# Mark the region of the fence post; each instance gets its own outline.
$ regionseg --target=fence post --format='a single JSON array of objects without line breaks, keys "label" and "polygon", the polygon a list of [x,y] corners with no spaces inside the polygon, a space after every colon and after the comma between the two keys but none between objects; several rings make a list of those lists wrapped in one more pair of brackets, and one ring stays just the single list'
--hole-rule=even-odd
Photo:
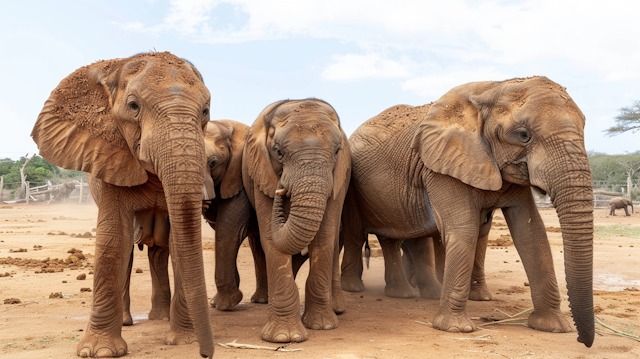
[{"label": "fence post", "polygon": [[26,190],[26,204],[29,204],[30,195],[29,191],[30,193],[30,188],[29,181],[27,181],[25,182]]},{"label": "fence post", "polygon": [[3,188],[4,176],[0,176],[0,202],[3,198]]},{"label": "fence post", "polygon": [[82,203],[83,189],[83,180],[81,177],[80,185],[79,202],[80,203]]}]

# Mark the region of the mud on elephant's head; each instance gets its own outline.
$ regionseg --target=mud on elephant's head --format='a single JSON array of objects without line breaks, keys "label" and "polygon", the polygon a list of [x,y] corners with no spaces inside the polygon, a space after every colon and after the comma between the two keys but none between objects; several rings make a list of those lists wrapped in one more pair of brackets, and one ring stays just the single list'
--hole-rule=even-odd
[{"label": "mud on elephant's head", "polygon": [[238,194],[243,189],[242,176],[242,158],[245,141],[249,132],[249,126],[232,120],[217,120],[208,122],[205,132],[205,151],[207,159],[207,168],[222,199],[228,199]]},{"label": "mud on elephant's head", "polygon": [[280,252],[290,254],[299,253],[314,237],[322,221],[328,199],[336,199],[341,191],[346,191],[350,173],[350,155],[347,139],[340,126],[338,115],[329,103],[316,99],[281,101],[270,105],[261,113],[251,129],[245,149],[250,154],[251,162],[244,164],[249,174],[256,182],[258,189],[268,196],[274,198],[272,225],[274,244]]},{"label": "mud on elephant's head", "polygon": [[[147,172],[158,175],[162,179],[159,157],[168,150],[169,133],[179,133],[182,139],[202,141],[202,131],[209,119],[210,95],[199,72],[188,62],[169,53],[145,53],[128,58],[102,61],[78,69],[62,81],[47,100],[32,133],[32,137],[39,147],[41,153],[47,160],[60,166],[90,173],[95,177],[117,186],[134,186],[147,182]],[[196,146],[184,150],[193,150],[196,157],[201,149]],[[165,137],[168,141],[158,140]]]},{"label": "mud on elephant's head", "polygon": [[549,194],[557,210],[563,234],[567,284],[573,314],[579,334],[579,340],[590,347],[594,336],[593,298],[592,294],[593,212],[592,180],[584,143],[585,117],[563,87],[544,77],[534,77],[496,82],[476,82],[456,87],[432,104],[415,135],[412,147],[419,152],[426,167],[436,172],[454,177],[471,186],[484,190],[497,191],[510,183],[538,187]]}]

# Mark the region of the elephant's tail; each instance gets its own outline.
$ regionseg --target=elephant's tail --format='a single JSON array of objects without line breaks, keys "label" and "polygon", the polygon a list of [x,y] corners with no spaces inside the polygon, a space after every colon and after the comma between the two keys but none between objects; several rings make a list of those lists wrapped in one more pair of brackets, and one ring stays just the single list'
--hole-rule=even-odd
[{"label": "elephant's tail", "polygon": [[369,244],[369,240],[368,237],[365,243],[365,261],[367,269],[369,269],[370,258],[371,256],[371,249]]}]

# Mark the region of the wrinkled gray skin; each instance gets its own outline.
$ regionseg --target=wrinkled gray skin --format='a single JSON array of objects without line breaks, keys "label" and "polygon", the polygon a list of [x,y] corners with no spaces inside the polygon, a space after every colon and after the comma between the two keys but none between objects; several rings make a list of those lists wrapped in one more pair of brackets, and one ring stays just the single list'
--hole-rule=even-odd
[{"label": "wrinkled gray skin", "polygon": [[55,199],[58,202],[64,203],[68,202],[69,197],[71,193],[75,190],[76,186],[76,182],[68,182],[61,185],[60,185],[58,193]]},{"label": "wrinkled gray skin", "polygon": [[630,216],[628,209],[628,206],[631,206],[632,213],[634,213],[634,210],[633,203],[630,199],[623,197],[615,197],[610,200],[610,208],[609,215],[615,216],[615,210],[618,209],[624,209],[625,213],[626,216]]},{"label": "wrinkled gray skin", "polygon": [[558,214],[562,231],[568,294],[574,321],[578,331],[578,341],[590,347],[595,337],[592,288],[593,266],[593,201],[592,180],[584,143],[584,116],[563,87],[543,77],[472,83],[454,88],[433,104],[416,107],[401,105],[390,108],[361,125],[349,139],[352,156],[352,179],[344,206],[342,235],[345,250],[342,266],[342,285],[344,289],[361,287],[361,248],[369,232],[386,238],[405,239],[441,235],[446,253],[444,279],[439,310],[432,322],[435,329],[456,332],[470,332],[476,328],[465,310],[471,287],[474,258],[477,254],[481,226],[491,211],[501,208],[530,282],[534,312],[528,319],[529,326],[542,331],[567,332],[573,329],[560,310],[561,299],[555,276],[550,248],[545,229],[532,197],[531,186],[536,187],[549,194]]}]

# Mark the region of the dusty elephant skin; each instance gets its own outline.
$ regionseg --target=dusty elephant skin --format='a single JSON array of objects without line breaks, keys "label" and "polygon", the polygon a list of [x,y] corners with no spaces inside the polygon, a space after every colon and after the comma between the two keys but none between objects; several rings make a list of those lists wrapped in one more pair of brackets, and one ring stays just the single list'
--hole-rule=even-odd
[{"label": "dusty elephant skin", "polygon": [[[203,215],[212,228],[216,231],[216,262],[215,279],[217,292],[210,304],[219,310],[229,310],[239,303],[243,296],[239,288],[240,280],[237,268],[237,254],[243,240],[248,236],[255,259],[256,283],[256,291],[251,300],[256,303],[267,303],[268,297],[267,291],[266,264],[259,240],[258,226],[255,213],[243,189],[242,176],[242,156],[244,145],[249,129],[247,125],[231,120],[208,121],[205,131],[206,176],[211,177],[214,190],[212,194],[213,199],[203,201]],[[152,308],[147,317],[151,320],[168,320],[176,315],[183,316],[186,310],[177,310],[184,307],[172,301],[168,270],[169,246],[169,219],[167,211],[153,209],[136,213],[134,241],[141,250],[147,244],[149,264],[152,280]],[[129,305],[130,301],[129,282],[132,266],[133,253],[129,265],[127,281],[123,295],[124,305],[124,325],[133,325]],[[182,286],[174,279],[176,293]],[[180,316],[179,322],[186,320]],[[179,296],[173,296],[174,301]]]},{"label": "dusty elephant skin", "polygon": [[632,213],[634,213],[634,210],[633,203],[630,199],[623,197],[615,197],[610,200],[610,208],[609,215],[615,216],[615,210],[618,209],[624,209],[625,213],[626,216],[630,216],[629,212],[628,211],[628,206],[631,206]]},{"label": "dusty elephant skin", "polygon": [[190,280],[182,281],[184,297],[180,299],[191,317],[180,323],[172,319],[167,341],[175,344],[192,342],[197,336],[201,355],[211,357],[213,353],[213,338],[209,316],[204,277],[200,222],[206,161],[204,149],[204,128],[209,118],[210,95],[196,69],[186,61],[167,53],[148,53],[127,58],[99,62],[79,69],[63,80],[47,100],[31,134],[45,160],[62,167],[88,172],[92,194],[99,208],[96,242],[96,254],[93,302],[89,325],[82,340],[78,343],[77,352],[82,357],[105,356],[123,356],[127,351],[127,345],[121,335],[123,315],[122,293],[133,243],[133,225],[136,212],[151,210],[165,210],[170,214],[172,239],[169,244],[178,269],[177,275]]},{"label": "dusty elephant skin", "polygon": [[[340,288],[338,256],[338,233],[340,225],[340,216],[350,177],[350,155],[347,139],[340,126],[338,116],[330,105],[318,99],[280,101],[265,108],[252,126],[245,146],[243,160],[243,182],[249,199],[256,210],[262,246],[266,255],[269,305],[268,321],[261,331],[263,340],[274,342],[299,342],[307,339],[306,328],[324,330],[336,328],[338,324],[336,314],[345,311],[346,301]],[[299,258],[299,253],[305,254],[308,250],[310,266],[305,293],[305,312],[300,320],[298,290],[294,280],[292,257]]]},{"label": "dusty elephant skin", "polygon": [[353,175],[344,209],[342,238],[345,248],[342,270],[342,285],[346,290],[361,286],[361,249],[367,233],[390,238],[405,239],[441,235],[446,253],[444,280],[439,309],[433,320],[433,326],[439,330],[469,332],[476,328],[466,313],[472,278],[472,269],[481,227],[493,209],[502,208],[515,245],[520,255],[530,283],[535,312],[529,316],[529,325],[539,331],[568,332],[572,328],[560,311],[560,297],[545,229],[533,199],[530,187],[535,186],[549,194],[557,210],[562,230],[568,294],[579,341],[590,347],[595,339],[592,284],[593,250],[593,210],[592,181],[583,139],[585,118],[563,87],[543,77],[495,82],[471,83],[454,88],[433,104],[416,107],[402,105],[392,107],[361,125],[350,138]]}]

